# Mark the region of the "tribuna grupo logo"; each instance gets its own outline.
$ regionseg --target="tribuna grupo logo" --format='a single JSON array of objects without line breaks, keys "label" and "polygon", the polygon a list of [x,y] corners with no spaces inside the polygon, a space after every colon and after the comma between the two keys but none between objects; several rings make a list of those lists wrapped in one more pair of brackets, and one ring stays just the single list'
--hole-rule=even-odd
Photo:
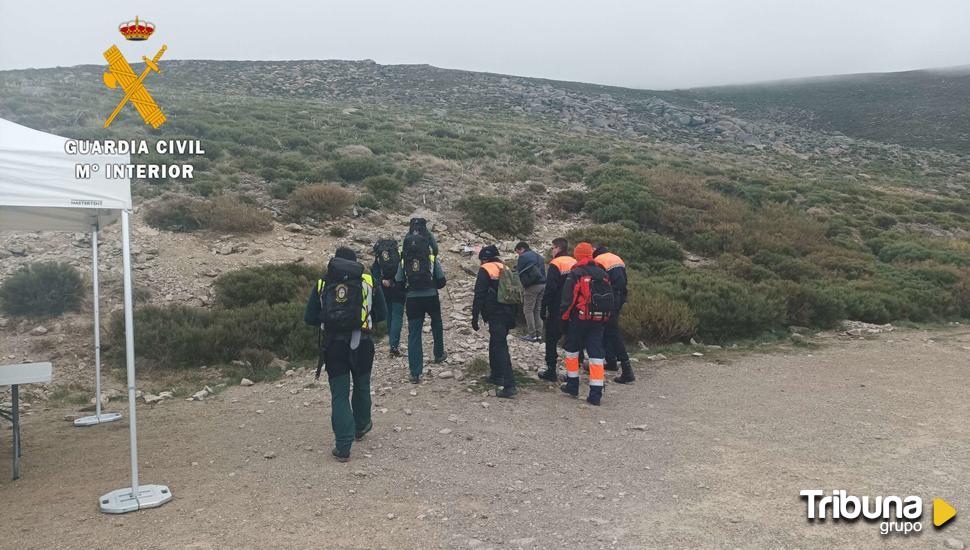
[{"label": "tribuna grupo logo", "polygon": [[[806,500],[807,518],[811,521],[837,520],[854,521],[861,518],[870,522],[880,521],[880,531],[881,535],[898,534],[906,535],[922,532],[923,498],[916,496],[852,496],[844,490],[834,490],[827,496],[823,490],[802,490],[799,495]],[[940,528],[956,515],[956,510],[941,498],[933,499],[933,522],[935,527]]]}]

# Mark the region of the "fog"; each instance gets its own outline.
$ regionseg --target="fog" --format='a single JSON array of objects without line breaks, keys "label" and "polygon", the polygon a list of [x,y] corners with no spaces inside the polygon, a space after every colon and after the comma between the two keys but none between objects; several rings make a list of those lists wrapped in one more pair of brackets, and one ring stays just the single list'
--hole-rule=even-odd
[{"label": "fog", "polygon": [[[787,0],[783,2],[766,0],[544,1],[329,1],[275,0],[271,2],[133,1],[71,2],[0,0],[0,70],[105,63],[101,52],[116,43],[131,61],[153,54],[163,43],[168,45],[165,59],[371,59],[383,64],[426,63],[441,67],[646,88],[663,89],[858,72],[880,72],[970,64],[970,3],[957,1],[912,2],[879,0],[827,1]],[[118,24],[138,16],[154,23],[158,30],[148,42],[126,42],[117,31]]]}]

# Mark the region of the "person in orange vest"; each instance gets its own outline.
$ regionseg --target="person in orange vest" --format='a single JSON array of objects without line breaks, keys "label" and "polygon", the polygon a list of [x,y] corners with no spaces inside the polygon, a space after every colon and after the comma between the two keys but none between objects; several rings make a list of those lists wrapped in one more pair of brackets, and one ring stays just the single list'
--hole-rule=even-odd
[{"label": "person in orange vest", "polygon": [[545,322],[545,353],[546,369],[538,374],[540,379],[554,382],[558,381],[557,367],[558,357],[558,345],[563,335],[562,326],[558,319],[548,319],[549,311],[558,311],[564,283],[576,260],[568,254],[568,241],[561,237],[553,240],[551,250],[553,258],[549,263],[546,274],[546,284],[541,306],[540,317]]},{"label": "person in orange vest", "polygon": [[517,393],[507,339],[509,331],[515,326],[517,311],[516,305],[498,303],[498,287],[502,270],[509,269],[499,258],[499,251],[495,245],[489,245],[482,248],[479,254],[481,266],[476,279],[472,309],[472,329],[479,331],[479,316],[487,323],[489,328],[489,358],[490,374],[487,381],[501,387],[496,393],[496,397],[511,398]]},{"label": "person in orange vest", "polygon": [[617,255],[611,252],[605,246],[599,245],[594,252],[594,261],[608,273],[614,294],[615,310],[605,328],[604,333],[604,346],[606,354],[606,370],[616,371],[618,360],[622,370],[621,375],[613,378],[615,383],[628,384],[634,382],[635,378],[622,335],[619,328],[619,321],[622,308],[627,300],[627,275],[624,261]]},{"label": "person in orange vest", "polygon": [[593,405],[600,405],[604,387],[604,372],[605,350],[603,346],[604,329],[614,309],[614,294],[610,286],[609,275],[593,261],[593,246],[582,241],[574,249],[575,264],[570,271],[563,286],[559,310],[561,321],[568,321],[565,346],[566,383],[561,386],[560,390],[574,397],[578,396],[579,384],[580,350],[585,349],[589,357],[589,393],[586,400]]}]

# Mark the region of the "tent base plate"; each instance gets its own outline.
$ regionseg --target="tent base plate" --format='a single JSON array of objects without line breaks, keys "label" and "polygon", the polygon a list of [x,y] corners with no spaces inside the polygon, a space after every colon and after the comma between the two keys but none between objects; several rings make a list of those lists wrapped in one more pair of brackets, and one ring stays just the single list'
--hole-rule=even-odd
[{"label": "tent base plate", "polygon": [[95,415],[79,418],[73,421],[76,427],[86,427],[104,423],[114,422],[121,419],[122,417],[121,413],[112,412],[108,413],[104,413],[99,416]]},{"label": "tent base plate", "polygon": [[169,488],[163,485],[140,485],[137,499],[130,487],[113,491],[102,496],[99,502],[101,512],[111,514],[121,514],[144,509],[159,507],[172,499],[172,494]]}]

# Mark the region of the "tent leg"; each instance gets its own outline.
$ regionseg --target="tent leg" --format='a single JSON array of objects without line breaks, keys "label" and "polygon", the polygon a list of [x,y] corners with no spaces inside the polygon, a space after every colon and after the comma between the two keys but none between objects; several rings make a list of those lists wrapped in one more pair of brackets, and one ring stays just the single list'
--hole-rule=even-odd
[{"label": "tent leg", "polygon": [[163,485],[139,485],[138,474],[137,430],[136,415],[135,361],[133,323],[132,277],[131,272],[130,250],[129,211],[125,210],[122,213],[122,228],[125,336],[129,411],[131,471],[131,487],[117,490],[102,496],[100,500],[100,511],[107,513],[124,513],[146,508],[158,507],[172,499],[172,494],[168,487]]},{"label": "tent leg", "polygon": [[121,413],[108,413],[102,414],[101,407],[101,357],[100,334],[100,311],[99,306],[100,300],[98,263],[99,259],[98,246],[98,228],[96,225],[92,231],[92,259],[93,267],[92,271],[93,287],[94,332],[96,373],[96,386],[95,399],[96,415],[75,419],[74,425],[80,427],[90,426],[115,421],[121,418]]}]

